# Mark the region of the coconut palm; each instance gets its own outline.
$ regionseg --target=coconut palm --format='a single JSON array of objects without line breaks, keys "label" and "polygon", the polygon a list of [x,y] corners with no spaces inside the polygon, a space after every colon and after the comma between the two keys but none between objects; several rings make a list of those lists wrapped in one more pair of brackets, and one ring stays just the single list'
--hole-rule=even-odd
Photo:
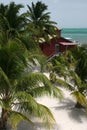
[{"label": "coconut palm", "polygon": [[[73,57],[77,60],[76,64],[77,62],[76,66],[75,71],[81,79],[82,81],[86,81],[87,79],[87,57],[86,59],[87,55],[87,50],[85,46],[80,46],[82,47],[76,47],[74,52],[74,49],[72,52]],[[76,52],[76,57],[75,55]]]},{"label": "coconut palm", "polygon": [[60,78],[61,77],[64,77],[65,80],[66,78],[69,74],[68,75],[68,71],[70,67],[70,65],[67,61],[65,56],[63,55],[59,55],[61,56],[56,56],[49,61],[47,65],[49,70],[54,72],[58,74]]},{"label": "coconut palm", "polygon": [[[69,89],[70,90],[71,90],[72,95],[76,98],[77,102],[75,106],[76,107],[80,108],[83,107],[87,108],[87,103],[86,99],[87,93],[87,74],[86,72],[87,68],[87,64],[86,57],[87,57],[85,49],[77,47],[74,50],[66,52],[66,55],[59,56],[52,59],[51,64],[51,70],[53,70],[53,74],[54,73],[56,77],[55,79],[55,83],[59,83],[58,84],[63,86]],[[65,79],[61,80],[61,77]],[[75,51],[76,49],[76,53]]]},{"label": "coconut palm", "polygon": [[3,5],[1,2],[0,7],[0,14],[2,14],[4,16],[8,7],[7,5]]},{"label": "coconut palm", "polygon": [[[77,88],[78,86],[78,93],[79,92],[85,97],[87,96],[87,58],[86,60],[87,55],[87,51],[85,46],[78,47],[78,45],[73,51],[72,49],[72,54],[76,62],[75,63],[75,67],[74,71],[75,69],[75,74],[73,75],[74,83],[76,83]],[[76,107],[81,107],[81,105],[79,103],[79,97],[81,100],[81,98],[82,97],[78,96],[77,92],[72,94],[76,97],[76,98],[78,102],[77,101]],[[87,108],[87,101],[85,100],[84,99],[86,106]],[[83,96],[82,98],[83,101]],[[83,103],[82,105],[84,106]]]},{"label": "coconut palm", "polygon": [[[21,120],[25,120],[29,122],[31,124],[33,124],[33,122],[31,118],[30,119],[31,116],[36,117],[37,117],[43,120],[43,121],[47,127],[47,128],[51,128],[50,127],[55,120],[50,110],[45,106],[38,103],[35,99],[35,98],[39,96],[43,96],[44,94],[49,95],[56,97],[61,98],[61,92],[57,87],[53,87],[46,76],[41,73],[37,72],[38,73],[32,72],[32,68],[30,71],[31,66],[29,66],[29,62],[32,60],[29,61],[29,55],[24,44],[19,41],[15,40],[9,40],[7,44],[5,46],[1,47],[0,48],[0,106],[2,109],[0,121],[0,129],[4,129],[7,125],[8,122],[14,129],[16,127]],[[26,115],[29,115],[29,117],[24,116]]]},{"label": "coconut palm", "polygon": [[7,38],[14,38],[15,36],[18,37],[18,34],[23,32],[25,27],[25,16],[24,18],[23,14],[20,14],[19,16],[19,12],[22,7],[23,9],[23,5],[19,4],[17,5],[13,2],[12,1],[9,5],[5,5],[1,4],[0,7],[0,30],[2,30],[5,34],[6,35],[5,38],[7,35]]},{"label": "coconut palm", "polygon": [[55,32],[56,25],[55,27],[56,22],[51,21],[50,18],[50,13],[45,11],[47,10],[47,6],[43,3],[40,1],[38,1],[35,5],[32,1],[32,5],[31,6],[27,5],[28,9],[27,14],[26,12],[27,21],[28,19],[28,23],[29,27],[28,25],[28,30],[30,30],[34,36],[41,37],[42,37],[46,38],[48,35],[48,34],[52,35],[55,34],[56,30]]}]

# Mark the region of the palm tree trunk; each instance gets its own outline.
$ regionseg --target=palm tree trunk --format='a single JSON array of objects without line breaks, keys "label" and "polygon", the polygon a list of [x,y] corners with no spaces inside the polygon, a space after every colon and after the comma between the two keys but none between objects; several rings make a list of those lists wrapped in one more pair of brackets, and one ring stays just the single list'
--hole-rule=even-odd
[{"label": "palm tree trunk", "polygon": [[6,111],[3,107],[2,110],[0,121],[0,130],[6,130],[7,122],[7,109]]},{"label": "palm tree trunk", "polygon": [[[8,111],[6,109],[2,108],[1,116],[0,123],[0,130],[6,130],[7,124],[8,115]],[[8,88],[10,87],[7,87],[6,91],[5,89],[5,96],[3,98],[5,102],[7,102],[9,98],[8,93]]]},{"label": "palm tree trunk", "polygon": [[80,109],[85,107],[83,106],[78,102],[75,104],[75,107]]}]

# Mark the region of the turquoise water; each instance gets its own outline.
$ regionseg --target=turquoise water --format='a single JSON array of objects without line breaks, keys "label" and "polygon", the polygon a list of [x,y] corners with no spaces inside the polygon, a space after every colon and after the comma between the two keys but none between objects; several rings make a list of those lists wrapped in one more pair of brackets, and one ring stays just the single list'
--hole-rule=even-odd
[{"label": "turquoise water", "polygon": [[71,41],[76,41],[81,44],[87,44],[87,28],[63,28],[62,31],[62,36],[66,38],[70,38],[73,40]]}]

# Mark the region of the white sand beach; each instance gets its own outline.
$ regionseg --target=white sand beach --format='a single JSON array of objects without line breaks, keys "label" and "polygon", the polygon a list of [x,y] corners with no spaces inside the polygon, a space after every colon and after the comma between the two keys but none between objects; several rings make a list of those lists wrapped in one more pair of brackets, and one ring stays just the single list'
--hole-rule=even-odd
[{"label": "white sand beach", "polygon": [[[60,102],[59,100],[55,99],[45,96],[41,98],[38,98],[37,100],[38,102],[43,104],[47,106],[52,112],[56,121],[56,124],[54,128],[51,129],[54,130],[87,130],[87,116],[85,112],[81,109],[78,109],[74,107],[75,103],[75,101],[73,97],[71,96],[69,91],[63,88],[62,89],[64,94],[64,98],[65,97],[63,101]],[[28,124],[24,122],[21,123],[21,126],[20,124],[17,130],[46,130],[46,129],[41,127],[41,123],[40,122],[35,120],[35,126],[33,127]]]},{"label": "white sand beach", "polygon": [[[52,98],[46,96],[39,98],[35,99],[38,100],[36,101],[47,106],[51,111],[54,116],[55,120],[56,120],[56,124],[55,124],[54,128],[50,129],[53,130],[87,130],[87,116],[85,112],[83,111],[85,110],[75,108],[74,106],[75,104],[75,99],[70,95],[70,91],[63,88],[61,88],[63,92],[64,96],[64,100],[60,101],[58,99]],[[35,125],[33,126],[32,126],[28,123],[24,121],[23,121],[18,125],[17,130],[46,130],[46,128],[43,128],[41,122],[37,119],[33,119]],[[44,75],[50,76],[47,73]]]}]

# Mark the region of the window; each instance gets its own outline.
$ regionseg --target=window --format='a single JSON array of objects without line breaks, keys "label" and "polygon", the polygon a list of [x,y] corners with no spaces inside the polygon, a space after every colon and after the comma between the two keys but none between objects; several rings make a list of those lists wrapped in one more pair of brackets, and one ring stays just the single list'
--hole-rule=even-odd
[{"label": "window", "polygon": [[56,44],[55,47],[55,52],[58,53],[59,51],[59,44]]}]

